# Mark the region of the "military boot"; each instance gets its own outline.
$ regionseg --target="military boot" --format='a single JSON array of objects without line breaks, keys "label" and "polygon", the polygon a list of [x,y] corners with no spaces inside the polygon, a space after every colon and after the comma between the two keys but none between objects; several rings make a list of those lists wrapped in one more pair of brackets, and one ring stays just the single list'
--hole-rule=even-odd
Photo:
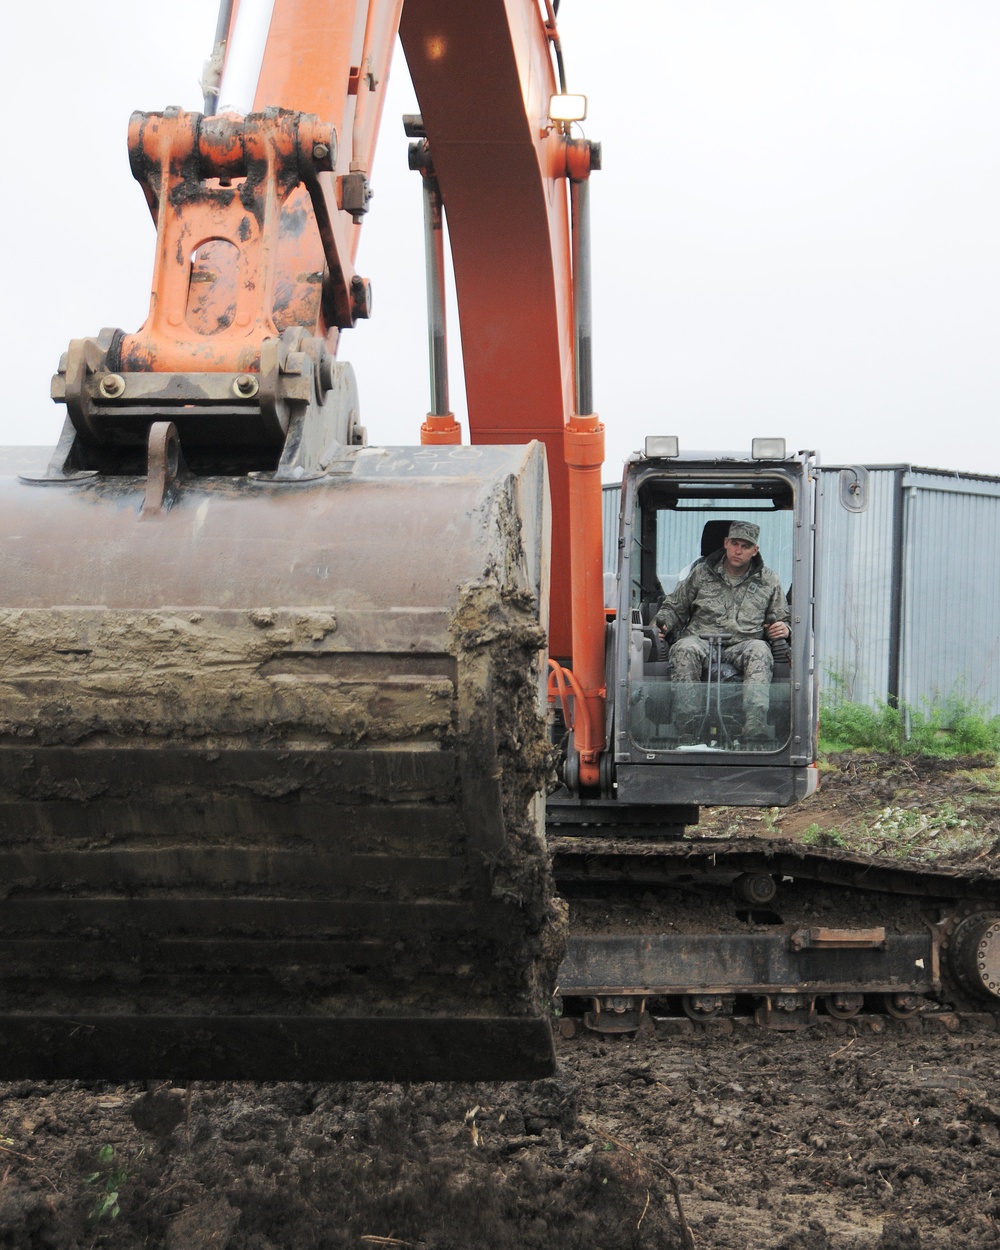
[{"label": "military boot", "polygon": [[758,742],[771,739],[771,731],[768,722],[768,708],[767,703],[756,698],[746,698],[747,694],[753,695],[757,693],[750,684],[746,684],[744,692],[744,716],[743,737],[745,741]]}]

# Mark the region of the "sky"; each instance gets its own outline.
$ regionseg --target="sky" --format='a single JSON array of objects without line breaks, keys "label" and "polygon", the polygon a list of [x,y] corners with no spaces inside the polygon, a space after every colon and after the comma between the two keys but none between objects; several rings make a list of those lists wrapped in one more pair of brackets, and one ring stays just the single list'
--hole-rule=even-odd
[{"label": "sky", "polygon": [[[588,94],[587,137],[602,142],[604,170],[592,176],[595,406],[607,428],[606,482],[619,479],[622,460],[651,433],[676,434],[686,448],[747,449],[753,435],[786,437],[790,450],[813,449],[828,463],[905,463],[1000,476],[1000,353],[997,349],[1000,290],[1000,4],[989,0],[649,0],[613,7],[604,0],[562,0],[559,18],[570,90]],[[3,264],[3,334],[9,350],[0,444],[55,443],[63,415],[48,398],[49,379],[69,341],[111,325],[134,331],[146,315],[155,234],[127,158],[126,131],[132,109],[201,108],[199,81],[215,30],[213,0],[172,0],[171,5],[57,0],[32,41],[4,40],[0,61],[13,126],[0,217],[9,252]],[[420,179],[408,171],[400,114],[417,110],[401,53],[394,62],[357,268],[374,283],[374,317],[343,336],[340,356],[354,363],[371,443],[415,443],[428,400]],[[451,310],[451,399],[464,418],[457,315]]]}]

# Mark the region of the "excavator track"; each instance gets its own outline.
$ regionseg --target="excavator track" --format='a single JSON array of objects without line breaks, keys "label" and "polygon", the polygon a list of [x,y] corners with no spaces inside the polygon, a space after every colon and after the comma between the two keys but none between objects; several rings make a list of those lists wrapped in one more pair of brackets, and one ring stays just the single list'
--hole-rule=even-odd
[{"label": "excavator track", "polygon": [[550,838],[556,880],[571,912],[568,952],[559,974],[560,1029],[568,1037],[582,1028],[599,1033],[634,1033],[655,1019],[660,1030],[682,1033],[694,1027],[724,1033],[748,1025],[781,1030],[809,1027],[918,1028],[1000,1027],[1000,880],[982,871],[860,856],[836,849],[807,848],[785,840],[605,838],[587,836]]},{"label": "excavator track", "polygon": [[266,473],[235,478],[180,476],[152,499],[147,478],[84,473],[50,476],[27,449],[11,449],[0,482],[0,519],[5,537],[0,690],[0,1075],[10,1078],[480,1079],[542,1076],[554,1063],[547,1004],[562,933],[543,839],[541,792],[550,763],[538,706],[548,551],[532,545],[546,507],[543,457],[536,445],[525,448],[347,449],[325,472],[283,482]]}]

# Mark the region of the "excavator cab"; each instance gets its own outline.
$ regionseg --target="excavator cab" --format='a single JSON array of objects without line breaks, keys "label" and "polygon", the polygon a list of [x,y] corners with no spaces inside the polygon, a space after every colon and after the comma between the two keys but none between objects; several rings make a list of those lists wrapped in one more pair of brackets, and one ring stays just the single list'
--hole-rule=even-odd
[{"label": "excavator cab", "polygon": [[[644,454],[626,465],[620,518],[619,569],[612,658],[613,724],[616,796],[619,803],[788,805],[814,790],[814,501],[812,461],[808,455],[790,457],[769,445],[766,457]],[[680,621],[670,636],[664,638],[655,620],[664,599],[691,574],[698,562],[717,559],[734,520],[758,526],[760,555],[786,591],[791,632],[789,641],[771,645],[770,680],[765,693],[749,687],[730,658],[731,634],[700,633],[701,672],[683,671],[671,653],[688,622]],[[749,586],[745,602],[737,605],[737,617],[761,618],[760,591]]]}]

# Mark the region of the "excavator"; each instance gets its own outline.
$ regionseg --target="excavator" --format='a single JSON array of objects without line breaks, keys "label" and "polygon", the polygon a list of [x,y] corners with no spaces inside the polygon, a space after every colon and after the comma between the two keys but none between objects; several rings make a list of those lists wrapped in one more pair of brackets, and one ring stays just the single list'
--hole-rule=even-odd
[{"label": "excavator", "polygon": [[[0,456],[0,519],[5,541],[0,682],[1,1076],[58,1079],[532,1079],[554,1069],[553,1030],[634,1033],[659,1014],[703,1023],[748,1011],[762,1027],[801,1027],[821,1015],[945,1016],[959,1000],[987,1012],[1000,1009],[1000,891],[989,881],[763,841],[744,845],[697,838],[700,805],[790,805],[816,789],[816,459],[766,437],[735,453],[682,452],[676,436],[653,434],[625,466],[614,575],[605,578],[602,551],[603,428],[592,401],[589,188],[601,148],[573,132],[584,103],[568,91],[553,0],[276,0],[263,7],[224,0],[201,114],[174,108],[131,116],[128,158],[157,231],[149,313],[142,327],[72,340],[51,383],[66,420],[54,451],[8,448]],[[371,287],[355,267],[390,61],[398,33],[421,110],[404,121],[424,200],[432,401],[415,447],[369,445],[352,368],[337,357],[341,334],[372,313]],[[715,635],[703,679],[680,691],[654,617],[661,599],[737,520],[760,526],[762,550],[790,590],[792,641],[775,660],[765,736],[744,733],[740,686]],[[442,268],[446,217],[460,310],[470,441],[449,409]],[[682,731],[677,708],[694,702],[695,732]]]}]

